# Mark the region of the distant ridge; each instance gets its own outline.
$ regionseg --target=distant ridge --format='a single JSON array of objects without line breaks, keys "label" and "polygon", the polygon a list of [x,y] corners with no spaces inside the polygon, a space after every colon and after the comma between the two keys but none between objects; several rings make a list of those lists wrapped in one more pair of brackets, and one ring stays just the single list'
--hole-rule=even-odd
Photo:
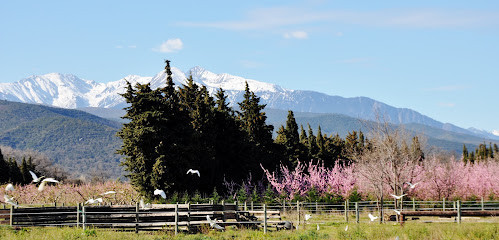
[{"label": "distant ridge", "polygon": [[[449,123],[443,123],[410,109],[394,107],[367,97],[357,97],[347,98],[329,95],[314,91],[292,90],[283,88],[277,85],[232,75],[226,73],[216,74],[200,67],[194,67],[185,73],[176,68],[172,68],[174,82],[178,86],[184,84],[187,76],[191,75],[196,83],[206,86],[211,93],[215,92],[219,87],[224,89],[231,104],[239,103],[243,98],[245,82],[248,82],[250,88],[270,108],[300,112],[325,113],[336,113],[367,120],[374,120],[377,114],[381,114],[393,124],[407,124],[412,123],[426,125],[435,128],[491,139],[499,140],[499,136],[476,129],[464,129]],[[152,77],[143,77],[135,75],[130,75],[122,79],[106,83],[99,83],[89,80],[84,80],[70,74],[51,73],[39,76],[32,76],[15,83],[0,83],[0,99],[19,102],[34,103],[67,108],[108,108],[121,109],[127,105],[119,94],[124,92],[127,80],[133,84],[140,83],[150,83],[152,88],[164,86],[166,75],[163,71]]]},{"label": "distant ridge", "polygon": [[103,171],[115,178],[122,175],[121,167],[119,166],[120,156],[115,154],[115,150],[121,145],[120,140],[115,135],[122,124],[102,118],[78,110],[57,108],[39,105],[20,103],[0,100],[0,144],[21,150],[34,150],[44,154],[52,160],[67,169],[73,177],[88,177],[89,173]]}]

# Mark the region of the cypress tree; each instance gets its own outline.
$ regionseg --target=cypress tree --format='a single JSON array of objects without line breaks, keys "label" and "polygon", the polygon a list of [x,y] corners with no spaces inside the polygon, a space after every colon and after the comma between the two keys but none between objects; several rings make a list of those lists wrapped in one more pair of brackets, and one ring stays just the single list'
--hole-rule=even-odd
[{"label": "cypress tree", "polygon": [[468,162],[469,154],[467,149],[465,145],[466,144],[463,144],[462,157],[462,161],[466,164]]},{"label": "cypress tree", "polygon": [[[0,184],[5,183],[9,181],[10,174],[10,170],[9,165],[5,160],[1,150],[1,147],[0,149],[0,169],[2,169],[3,174],[0,174]],[[6,173],[8,174],[5,174]]]},{"label": "cypress tree", "polygon": [[30,169],[25,157],[23,157],[22,162],[20,169],[21,175],[23,180],[22,182],[23,184],[27,184],[30,183],[32,178],[29,172]]}]

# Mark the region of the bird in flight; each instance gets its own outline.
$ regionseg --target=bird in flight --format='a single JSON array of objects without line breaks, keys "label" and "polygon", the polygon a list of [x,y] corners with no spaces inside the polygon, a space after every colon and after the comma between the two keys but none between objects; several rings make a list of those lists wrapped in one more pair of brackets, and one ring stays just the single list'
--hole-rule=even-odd
[{"label": "bird in flight", "polygon": [[398,200],[402,198],[404,196],[406,196],[406,194],[401,195],[399,196],[392,194],[391,195],[391,196]]},{"label": "bird in flight", "polygon": [[200,174],[199,170],[197,170],[189,169],[186,174],[190,174],[188,173],[193,174],[197,174],[199,178],[200,176]]},{"label": "bird in flight", "polygon": [[166,192],[165,194],[164,190],[157,189],[154,191],[154,195],[159,195],[163,198],[166,199]]},{"label": "bird in flight", "polygon": [[114,191],[107,191],[107,192],[100,194],[102,195],[115,194],[117,193]]},{"label": "bird in flight", "polygon": [[95,199],[88,199],[85,203],[85,204],[89,204],[102,203],[103,202],[102,198],[99,198]]},{"label": "bird in flight", "polygon": [[5,203],[7,203],[16,207],[20,207],[19,206],[15,201],[14,203],[14,199],[13,201],[14,197],[9,197],[8,195],[4,195],[4,199]]},{"label": "bird in flight", "polygon": [[305,217],[305,221],[307,221],[313,216],[310,214],[306,214]]},{"label": "bird in flight", "polygon": [[373,221],[375,220],[380,217],[374,216],[370,213],[369,212],[368,216],[372,222]]},{"label": "bird in flight", "polygon": [[398,215],[402,214],[401,213],[401,212],[395,209],[392,210]]},{"label": "bird in flight", "polygon": [[37,183],[44,179],[45,177],[46,176],[37,177],[37,176],[34,172],[30,171],[29,172],[31,175],[33,179],[32,182]]},{"label": "bird in flight", "polygon": [[8,192],[6,191],[11,191],[11,192],[15,191],[15,190],[12,184],[10,183],[6,186],[5,191]]},{"label": "bird in flight", "polygon": [[44,178],[41,182],[39,186],[38,187],[38,191],[40,191],[40,192],[44,190],[47,182],[58,183],[59,183],[59,181],[54,179],[55,178]]},{"label": "bird in flight", "polygon": [[419,182],[414,184],[410,183],[411,182],[406,182],[410,187],[410,189],[414,189],[417,184],[419,184]]},{"label": "bird in flight", "polygon": [[207,219],[210,225],[210,227],[215,228],[219,230],[223,230],[225,229],[216,223],[216,218],[215,220],[211,220],[209,216],[210,215],[206,215],[206,219]]}]

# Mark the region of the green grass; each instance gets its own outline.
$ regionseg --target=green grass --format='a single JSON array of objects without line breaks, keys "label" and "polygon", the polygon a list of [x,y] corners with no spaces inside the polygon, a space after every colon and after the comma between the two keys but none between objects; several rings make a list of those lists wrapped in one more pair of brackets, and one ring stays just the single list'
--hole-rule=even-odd
[{"label": "green grass", "polygon": [[134,239],[190,239],[194,240],[209,239],[321,239],[395,239],[398,235],[400,239],[432,239],[437,240],[442,239],[499,239],[499,224],[495,223],[464,223],[460,224],[452,223],[421,223],[419,222],[407,223],[403,226],[391,224],[364,223],[358,224],[350,223],[347,231],[345,231],[346,223],[327,222],[320,225],[320,230],[317,232],[315,224],[310,224],[306,226],[301,226],[300,230],[272,232],[265,234],[261,231],[249,230],[229,229],[224,232],[219,232],[212,230],[204,229],[203,233],[195,234],[180,234],[176,236],[172,233],[163,231],[149,232],[141,232],[137,234],[130,232],[113,231],[108,229],[88,229],[84,231],[81,229],[65,227],[60,228],[52,227],[15,228],[7,227],[0,227],[0,239],[56,239],[60,240],[69,239],[117,239],[121,240]]}]

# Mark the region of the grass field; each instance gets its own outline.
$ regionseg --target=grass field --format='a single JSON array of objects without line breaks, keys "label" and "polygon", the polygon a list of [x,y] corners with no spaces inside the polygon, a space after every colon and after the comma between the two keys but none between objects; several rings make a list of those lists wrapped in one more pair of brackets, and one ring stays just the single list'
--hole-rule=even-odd
[{"label": "grass field", "polygon": [[[367,223],[353,224],[328,222],[320,225],[320,230],[317,232],[316,225],[310,224],[298,230],[289,231],[269,232],[265,234],[261,231],[233,229],[229,229],[224,232],[219,232],[206,228],[203,233],[195,234],[180,234],[176,236],[169,232],[162,231],[133,233],[134,232],[124,232],[101,229],[88,229],[84,231],[80,228],[74,228],[64,227],[60,228],[48,227],[19,228],[3,227],[0,228],[0,239],[56,239],[60,240],[67,239],[117,239],[121,240],[134,239],[253,239],[396,239],[397,235],[400,239],[475,239],[499,239],[499,224],[495,223],[464,223],[460,224],[452,223],[407,223],[403,226],[390,224]],[[344,230],[348,224],[348,231]]]}]

